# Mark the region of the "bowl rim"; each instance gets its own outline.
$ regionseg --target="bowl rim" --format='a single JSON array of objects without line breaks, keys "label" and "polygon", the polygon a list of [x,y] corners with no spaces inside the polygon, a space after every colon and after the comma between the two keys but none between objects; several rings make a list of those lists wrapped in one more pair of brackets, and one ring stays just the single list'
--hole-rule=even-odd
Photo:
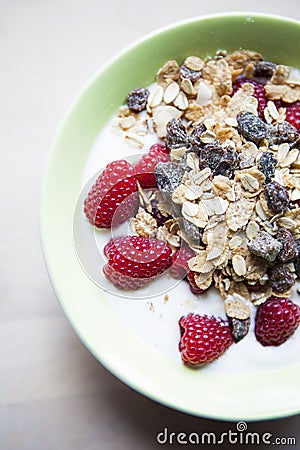
[{"label": "bowl rim", "polygon": [[287,16],[264,12],[254,12],[250,10],[248,11],[237,11],[216,13],[201,15],[190,18],[179,20],[155,29],[136,39],[120,49],[104,63],[96,71],[91,74],[73,99],[66,108],[66,110],[58,125],[48,151],[48,158],[46,162],[45,174],[46,176],[48,164],[50,160],[56,143],[61,131],[64,127],[74,107],[77,103],[79,99],[97,79],[102,72],[103,72],[112,64],[123,55],[140,44],[163,32],[171,30],[180,26],[210,19],[228,17],[246,17],[269,18],[292,24],[296,24],[300,25],[300,21]]},{"label": "bowl rim", "polygon": [[92,74],[69,105],[58,126],[49,149],[44,170],[43,181],[40,197],[39,220],[40,239],[43,257],[47,273],[52,287],[58,301],[66,317],[79,338],[92,355],[106,368],[115,376],[124,383],[145,396],[170,408],[192,415],[219,420],[236,421],[244,418],[246,421],[253,421],[274,419],[296,415],[300,412],[300,407],[278,411],[273,413],[250,415],[247,417],[236,416],[233,414],[223,414],[202,412],[193,408],[182,407],[169,398],[163,398],[161,393],[156,393],[148,388],[139,384],[138,380],[130,378],[126,371],[119,370],[118,365],[113,366],[110,362],[96,352],[92,345],[88,342],[77,324],[69,314],[60,295],[56,279],[49,266],[49,252],[48,243],[45,234],[45,213],[47,182],[49,175],[49,167],[54,155],[55,149],[62,133],[72,113],[80,98],[89,90],[91,86],[107,68],[125,54],[139,45],[164,32],[169,31],[178,27],[204,21],[209,19],[234,18],[232,17],[248,18],[273,19],[282,23],[298,25],[300,28],[300,21],[286,16],[269,13],[246,11],[234,11],[230,12],[226,12],[202,15],[177,21],[158,28],[150,32],[135,40],[128,45],[121,49],[104,63],[96,72]]}]

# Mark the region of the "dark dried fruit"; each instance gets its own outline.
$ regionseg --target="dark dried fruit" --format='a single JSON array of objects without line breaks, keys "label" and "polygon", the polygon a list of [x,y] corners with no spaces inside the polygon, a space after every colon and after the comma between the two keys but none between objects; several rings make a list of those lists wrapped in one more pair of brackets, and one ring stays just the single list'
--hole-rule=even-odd
[{"label": "dark dried fruit", "polygon": [[275,71],[277,66],[275,63],[267,61],[259,61],[255,64],[254,69],[254,76],[258,77],[271,78]]},{"label": "dark dried fruit", "polygon": [[283,228],[279,228],[276,238],[282,244],[282,248],[278,256],[279,260],[284,263],[290,261],[294,258],[295,254],[295,247],[294,238],[290,230]]},{"label": "dark dried fruit", "polygon": [[277,161],[272,152],[263,152],[259,161],[258,168],[264,175],[265,177],[265,182],[266,184],[270,182],[273,177],[275,172],[275,168],[277,164]]},{"label": "dark dried fruit", "polygon": [[189,248],[184,242],[179,249],[174,252],[173,257],[173,264],[170,271],[170,274],[173,278],[178,279],[182,279],[186,276],[189,271],[189,267],[188,264],[189,260],[195,256],[195,255],[194,251]]},{"label": "dark dried fruit", "polygon": [[197,71],[190,69],[186,66],[185,65],[181,65],[179,72],[179,74],[182,79],[185,78],[189,79],[192,83],[193,83],[201,78],[201,71]]},{"label": "dark dried fruit", "polygon": [[189,221],[183,218],[180,222],[180,230],[183,238],[190,246],[198,248],[201,246],[202,242],[201,237],[202,239],[202,230],[200,229],[195,225]]},{"label": "dark dried fruit", "polygon": [[289,201],[289,197],[287,189],[276,181],[274,181],[265,185],[264,190],[268,206],[276,213],[284,213],[288,207]]},{"label": "dark dried fruit", "polygon": [[276,258],[282,249],[282,244],[275,238],[265,231],[260,231],[255,238],[248,243],[248,247],[251,253],[255,254],[255,255],[263,258],[269,262],[274,262]]},{"label": "dark dried fruit", "polygon": [[238,167],[239,161],[237,153],[231,148],[228,147],[227,149],[223,148],[217,140],[213,143],[205,144],[199,153],[199,164],[200,170],[208,166],[211,170],[213,175],[221,175],[226,176],[229,178],[233,178],[234,170]]},{"label": "dark dried fruit", "polygon": [[254,292],[261,291],[264,286],[264,285],[259,282],[261,281],[258,281],[254,283],[253,284],[247,281],[242,282],[245,284],[249,292]]},{"label": "dark dried fruit", "polygon": [[201,151],[200,150],[204,145],[204,144],[201,139],[202,134],[206,131],[206,126],[202,123],[199,124],[199,125],[194,128],[190,136],[190,141],[192,145],[194,150],[197,152]]},{"label": "dark dried fruit", "polygon": [[246,336],[249,331],[251,321],[250,318],[243,320],[235,318],[229,317],[228,318],[229,326],[230,326],[233,338],[234,338],[235,342],[239,342],[240,340]]},{"label": "dark dried fruit", "polygon": [[151,203],[151,214],[155,219],[157,223],[158,226],[162,226],[167,220],[171,218],[171,216],[167,215],[163,215],[158,208],[158,202],[155,200],[153,200],[149,203]]},{"label": "dark dried fruit", "polygon": [[300,277],[300,239],[296,239],[298,240],[295,240],[295,244],[294,248],[295,250],[294,265],[296,274],[299,279]]},{"label": "dark dried fruit", "polygon": [[154,171],[157,184],[160,191],[166,194],[171,196],[174,191],[180,184],[182,179],[185,172],[184,168],[182,165],[171,162],[165,163],[158,163],[156,166]]},{"label": "dark dried fruit", "polygon": [[189,136],[185,127],[180,119],[173,119],[168,122],[166,129],[167,133],[165,140],[167,148],[171,150],[179,148],[184,147],[188,149],[191,147],[191,142],[190,144]]},{"label": "dark dried fruit", "polygon": [[247,140],[256,143],[254,144],[259,144],[262,140],[266,138],[267,134],[267,125],[257,116],[249,112],[242,112],[237,115],[238,129],[239,133]]},{"label": "dark dried fruit", "polygon": [[128,94],[127,98],[127,102],[128,108],[132,111],[137,113],[142,111],[142,110],[146,109],[147,102],[149,94],[149,90],[145,88],[140,88],[132,91]]},{"label": "dark dried fruit", "polygon": [[293,274],[287,265],[283,264],[280,265],[271,267],[270,269],[269,276],[269,280],[270,286],[278,292],[283,293],[287,291],[294,285],[295,281],[294,275]]},{"label": "dark dried fruit", "polygon": [[235,152],[232,148],[228,148],[224,154],[217,167],[213,174],[216,175],[222,175],[232,179],[234,175],[234,170],[238,168],[239,164],[239,160],[237,152]]},{"label": "dark dried fruit", "polygon": [[273,145],[279,145],[283,143],[294,143],[299,137],[299,133],[295,127],[289,123],[285,121],[275,126],[269,126],[268,128],[267,135],[266,139],[268,140],[270,146]]},{"label": "dark dried fruit", "polygon": [[212,172],[216,171],[217,168],[219,164],[225,153],[225,149],[220,145],[219,141],[215,140],[214,143],[205,144],[200,150],[199,155],[199,159],[200,157],[199,163],[200,169],[202,169],[206,167],[209,167],[212,171]]}]

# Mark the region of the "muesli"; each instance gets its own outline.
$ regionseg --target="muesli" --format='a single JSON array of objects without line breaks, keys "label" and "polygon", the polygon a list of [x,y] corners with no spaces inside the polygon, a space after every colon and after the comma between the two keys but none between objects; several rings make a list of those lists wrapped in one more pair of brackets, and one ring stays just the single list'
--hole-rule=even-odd
[{"label": "muesli", "polygon": [[103,249],[108,262],[103,269],[105,275],[117,288],[130,290],[141,288],[166,271],[176,278],[185,278],[194,294],[200,296],[212,286],[219,290],[228,320],[191,314],[180,319],[181,338],[179,347],[183,361],[190,364],[200,364],[214,361],[234,342],[240,341],[249,331],[251,303],[256,306],[255,333],[257,340],[263,345],[280,345],[294,333],[300,322],[300,308],[289,299],[300,270],[300,74],[289,67],[264,60],[263,56],[253,51],[239,50],[229,54],[221,50],[213,57],[188,56],[180,66],[176,60],[167,61],[158,71],[155,84],[149,88],[137,88],[128,94],[127,104],[119,108],[115,127],[132,148],[143,148],[143,136],[154,131],[158,141],[135,165],[121,159],[110,163],[96,181],[84,202],[84,212],[91,225],[105,229],[130,219],[132,235],[113,238]]}]

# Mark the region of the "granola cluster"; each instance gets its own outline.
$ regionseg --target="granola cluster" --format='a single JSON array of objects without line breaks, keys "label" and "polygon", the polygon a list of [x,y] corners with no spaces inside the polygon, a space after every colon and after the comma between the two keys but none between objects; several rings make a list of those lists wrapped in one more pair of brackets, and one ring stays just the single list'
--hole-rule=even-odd
[{"label": "granola cluster", "polygon": [[[189,270],[193,272],[196,285],[203,291],[214,285],[225,302],[225,309],[237,330],[238,340],[249,327],[250,309],[244,307],[243,299],[249,300],[255,305],[260,305],[271,296],[288,297],[299,273],[300,261],[300,142],[298,129],[286,121],[287,104],[300,101],[300,79],[289,67],[265,61],[261,55],[252,51],[238,50],[231,54],[219,51],[214,58],[201,59],[197,56],[188,56],[181,66],[175,61],[167,61],[157,73],[157,82],[147,95],[143,91],[144,112],[142,117],[128,106],[121,107],[118,114],[117,127],[123,130],[127,141],[141,149],[144,135],[153,130],[169,149],[171,162],[157,164],[155,172],[159,192],[140,192],[141,206],[131,223],[135,234],[162,239],[176,250],[184,240],[196,255],[188,261]],[[267,106],[260,112],[254,84],[245,81],[236,91],[233,84],[239,78],[263,80]],[[159,226],[151,214],[152,201],[166,221]]]}]

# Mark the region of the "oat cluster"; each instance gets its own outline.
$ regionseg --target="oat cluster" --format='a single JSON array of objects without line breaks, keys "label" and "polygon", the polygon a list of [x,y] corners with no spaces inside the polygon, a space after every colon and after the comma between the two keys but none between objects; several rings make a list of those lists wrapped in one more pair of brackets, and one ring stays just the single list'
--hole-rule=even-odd
[{"label": "oat cluster", "polygon": [[[286,105],[300,100],[300,79],[289,67],[268,62],[257,52],[238,50],[231,54],[219,51],[214,58],[187,57],[181,66],[175,61],[167,61],[157,73],[157,82],[145,99],[145,109],[142,116],[126,106],[120,107],[116,127],[124,132],[125,139],[136,148],[143,148],[143,136],[154,131],[165,143],[170,152],[171,163],[158,163],[155,172],[159,193],[141,193],[141,207],[132,222],[134,232],[139,235],[162,239],[176,249],[183,239],[196,254],[188,263],[189,269],[194,272],[197,286],[204,290],[214,285],[226,302],[227,316],[247,322],[251,311],[244,308],[243,299],[249,299],[255,306],[265,302],[271,295],[288,297],[299,273],[300,243],[300,176],[299,133],[295,127],[286,122]],[[265,83],[266,106],[261,117],[253,84],[246,82],[234,92],[234,81],[242,76],[248,79],[254,77],[263,79]],[[159,227],[151,215],[151,202],[154,198],[161,214],[169,219]]]}]

